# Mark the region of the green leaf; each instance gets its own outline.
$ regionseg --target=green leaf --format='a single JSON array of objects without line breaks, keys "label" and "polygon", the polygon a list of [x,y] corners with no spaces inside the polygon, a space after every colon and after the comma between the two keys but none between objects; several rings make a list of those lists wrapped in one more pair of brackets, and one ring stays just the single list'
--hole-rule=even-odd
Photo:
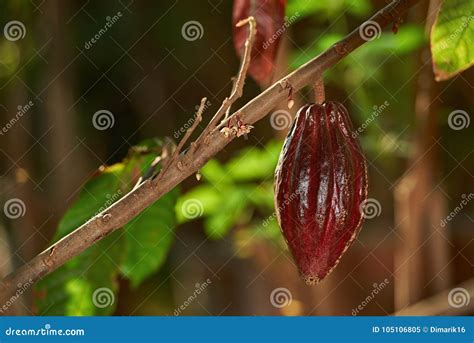
[{"label": "green leaf", "polygon": [[[175,223],[174,209],[178,190],[173,190],[149,207],[121,230],[116,231],[96,243],[39,282],[36,286],[37,295],[36,304],[40,315],[110,315],[115,310],[118,287],[117,280],[121,271],[136,286],[163,264],[173,238],[172,230]],[[102,167],[99,173],[84,185],[77,199],[60,221],[55,239],[63,237],[116,201],[133,187],[139,178],[148,168],[160,149],[160,141],[148,141],[137,147],[132,148],[127,158],[122,162],[109,167]]]},{"label": "green leaf", "polygon": [[431,32],[431,48],[435,77],[437,81],[447,80],[462,71],[470,67],[474,62],[474,2],[467,0],[451,0],[443,2],[434,25]]},{"label": "green leaf", "polygon": [[100,175],[94,176],[84,185],[78,198],[73,205],[68,210],[60,221],[54,240],[58,240],[71,232],[76,228],[84,223],[94,215],[99,213],[103,209],[110,205],[120,198],[124,193],[123,187],[124,181],[122,178],[124,170],[124,164],[116,164],[102,171]]},{"label": "green leaf", "polygon": [[137,286],[146,278],[152,274],[164,263],[174,237],[175,216],[174,209],[178,194],[176,189],[168,193],[146,209],[141,214],[125,225],[126,256],[121,268],[122,273],[130,280],[133,287]]},{"label": "green leaf", "polygon": [[[176,224],[176,216],[174,210],[178,196],[178,189],[173,189],[146,209],[131,221],[124,226],[125,236],[126,251],[124,260],[121,266],[121,273],[131,281],[132,287],[136,287],[149,276],[155,272],[165,262],[167,254],[173,241],[174,235],[173,231]],[[155,157],[155,154],[146,154],[137,160],[140,170],[140,174],[145,173]],[[137,163],[129,163],[129,167],[137,166]],[[150,147],[150,142],[145,146]]]},{"label": "green leaf", "polygon": [[[124,243],[121,232],[115,232],[97,243],[78,256],[69,261],[63,266],[37,283],[36,290],[39,295],[36,304],[40,315],[106,315],[112,313],[115,307],[115,293],[117,289],[116,278],[118,274],[118,266],[121,262]],[[122,193],[119,186],[122,181],[124,166],[119,164],[108,169],[85,184],[76,202],[65,214],[58,227],[56,238],[63,237],[92,217],[101,208],[119,198]],[[105,306],[99,301],[101,298],[96,297],[99,306],[94,306],[93,295],[95,290],[99,290],[98,295],[107,293],[111,298],[109,306]],[[112,190],[114,195],[109,195]],[[115,194],[120,194],[117,198]]]}]

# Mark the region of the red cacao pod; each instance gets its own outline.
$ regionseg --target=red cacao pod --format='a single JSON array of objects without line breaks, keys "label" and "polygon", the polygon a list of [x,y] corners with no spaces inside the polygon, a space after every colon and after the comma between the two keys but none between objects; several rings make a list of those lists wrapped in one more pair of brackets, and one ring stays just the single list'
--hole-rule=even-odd
[{"label": "red cacao pod", "polygon": [[312,104],[303,106],[298,112],[292,127],[285,141],[275,174],[275,193],[276,213],[282,232],[299,269],[301,275],[307,284],[314,284],[325,278],[337,264],[360,230],[364,217],[360,206],[367,197],[367,175],[365,159],[357,140],[352,134],[352,127],[348,113],[342,104],[335,102],[326,102],[320,105]]},{"label": "red cacao pod", "polygon": [[254,43],[252,49],[249,70],[249,74],[262,86],[267,86],[274,70],[275,60],[282,32],[285,30],[284,19],[286,4],[287,0],[234,0],[232,20],[233,24],[233,36],[235,49],[240,57],[242,56],[246,39],[248,35],[248,26],[235,27],[238,22],[250,16],[254,17],[256,21],[256,34]]}]

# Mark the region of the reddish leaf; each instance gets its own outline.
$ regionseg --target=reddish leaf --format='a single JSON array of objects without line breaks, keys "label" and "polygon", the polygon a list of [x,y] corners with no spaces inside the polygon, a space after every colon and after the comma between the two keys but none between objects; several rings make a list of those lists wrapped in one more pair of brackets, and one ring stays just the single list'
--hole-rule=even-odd
[{"label": "reddish leaf", "polygon": [[246,39],[248,35],[248,26],[236,27],[235,24],[251,15],[255,18],[257,25],[257,30],[255,40],[251,54],[251,62],[249,68],[249,73],[259,84],[263,86],[269,83],[274,67],[274,63],[281,35],[284,29],[284,19],[286,0],[234,0],[233,17],[233,31],[234,45],[239,56],[242,56]]}]

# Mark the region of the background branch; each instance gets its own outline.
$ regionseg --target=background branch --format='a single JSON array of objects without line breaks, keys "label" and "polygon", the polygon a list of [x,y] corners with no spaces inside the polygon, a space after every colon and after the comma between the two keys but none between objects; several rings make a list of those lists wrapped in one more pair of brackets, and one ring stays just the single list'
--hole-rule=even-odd
[{"label": "background branch", "polygon": [[[393,314],[395,316],[423,316],[446,315],[468,315],[474,308],[474,302],[468,300],[466,305],[454,306],[450,303],[449,299],[456,305],[455,298],[450,294],[448,289],[429,298],[425,299],[398,311]],[[474,299],[474,279],[470,279],[452,289],[464,289],[467,299]]]},{"label": "background branch", "polygon": [[[219,127],[212,127],[211,122],[194,144],[183,157],[184,162],[184,168],[178,168],[178,163],[172,163],[168,169],[158,178],[146,180],[138,187],[107,209],[100,213],[35,257],[29,262],[5,278],[0,285],[0,304],[2,304],[23,285],[37,281],[112,232],[122,227],[142,211],[199,169],[211,158],[227,145],[235,136],[226,136],[219,131]],[[243,124],[252,124],[266,116],[271,109],[279,102],[287,98],[289,88],[296,92],[305,86],[313,84],[322,75],[323,71],[331,67],[355,49],[366,42],[361,36],[358,27],[343,39],[321,54],[271,86],[233,114],[226,120],[231,120],[238,115]],[[397,22],[404,13],[419,0],[394,0],[368,20],[378,23],[380,27],[384,27],[393,22]]]}]

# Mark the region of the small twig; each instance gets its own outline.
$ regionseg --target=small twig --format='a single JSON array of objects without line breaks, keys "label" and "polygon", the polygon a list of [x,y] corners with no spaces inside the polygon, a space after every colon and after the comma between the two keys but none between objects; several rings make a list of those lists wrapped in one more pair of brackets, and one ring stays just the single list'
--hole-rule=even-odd
[{"label": "small twig", "polygon": [[[224,120],[228,118],[229,117],[232,105],[229,105],[226,111],[224,118]],[[236,83],[236,79],[234,76],[232,79],[232,90],[231,94],[235,92]]]},{"label": "small twig", "polygon": [[174,143],[170,138],[166,137],[165,142],[162,148],[161,154],[154,159],[147,170],[141,175],[135,185],[131,191],[135,190],[144,182],[148,179],[156,176],[159,164],[163,161],[166,161],[169,157],[170,151],[174,151],[175,147],[176,147]]},{"label": "small twig", "polygon": [[236,24],[237,28],[247,24],[249,25],[249,30],[247,39],[245,43],[245,49],[242,57],[239,71],[233,83],[232,91],[230,96],[224,99],[223,103],[209,123],[209,124],[203,131],[199,139],[206,136],[217,127],[217,124],[222,117],[230,108],[235,101],[242,96],[244,85],[251,59],[251,52],[254,42],[256,31],[256,20],[252,16],[240,21]]},{"label": "small twig", "polygon": [[207,99],[205,96],[201,101],[199,108],[195,116],[195,120],[191,127],[187,130],[184,136],[180,142],[179,143],[172,156],[170,160],[170,163],[175,160],[178,155],[181,151],[182,148],[196,128],[199,123],[200,123],[202,119],[202,115],[204,111]]},{"label": "small twig", "polygon": [[185,134],[169,159],[164,165],[158,177],[159,178],[157,182],[162,178],[165,173],[169,168],[176,160],[183,147],[197,127],[197,126],[202,120],[202,115],[204,111],[207,100],[205,96],[201,101],[200,105],[196,113],[194,121],[192,125],[185,133]]},{"label": "small twig", "polygon": [[144,181],[153,176],[156,171],[158,164],[163,160],[163,156],[161,155],[155,158],[152,162],[150,166],[145,173],[141,176],[140,176],[132,190],[133,191],[139,187]]}]

